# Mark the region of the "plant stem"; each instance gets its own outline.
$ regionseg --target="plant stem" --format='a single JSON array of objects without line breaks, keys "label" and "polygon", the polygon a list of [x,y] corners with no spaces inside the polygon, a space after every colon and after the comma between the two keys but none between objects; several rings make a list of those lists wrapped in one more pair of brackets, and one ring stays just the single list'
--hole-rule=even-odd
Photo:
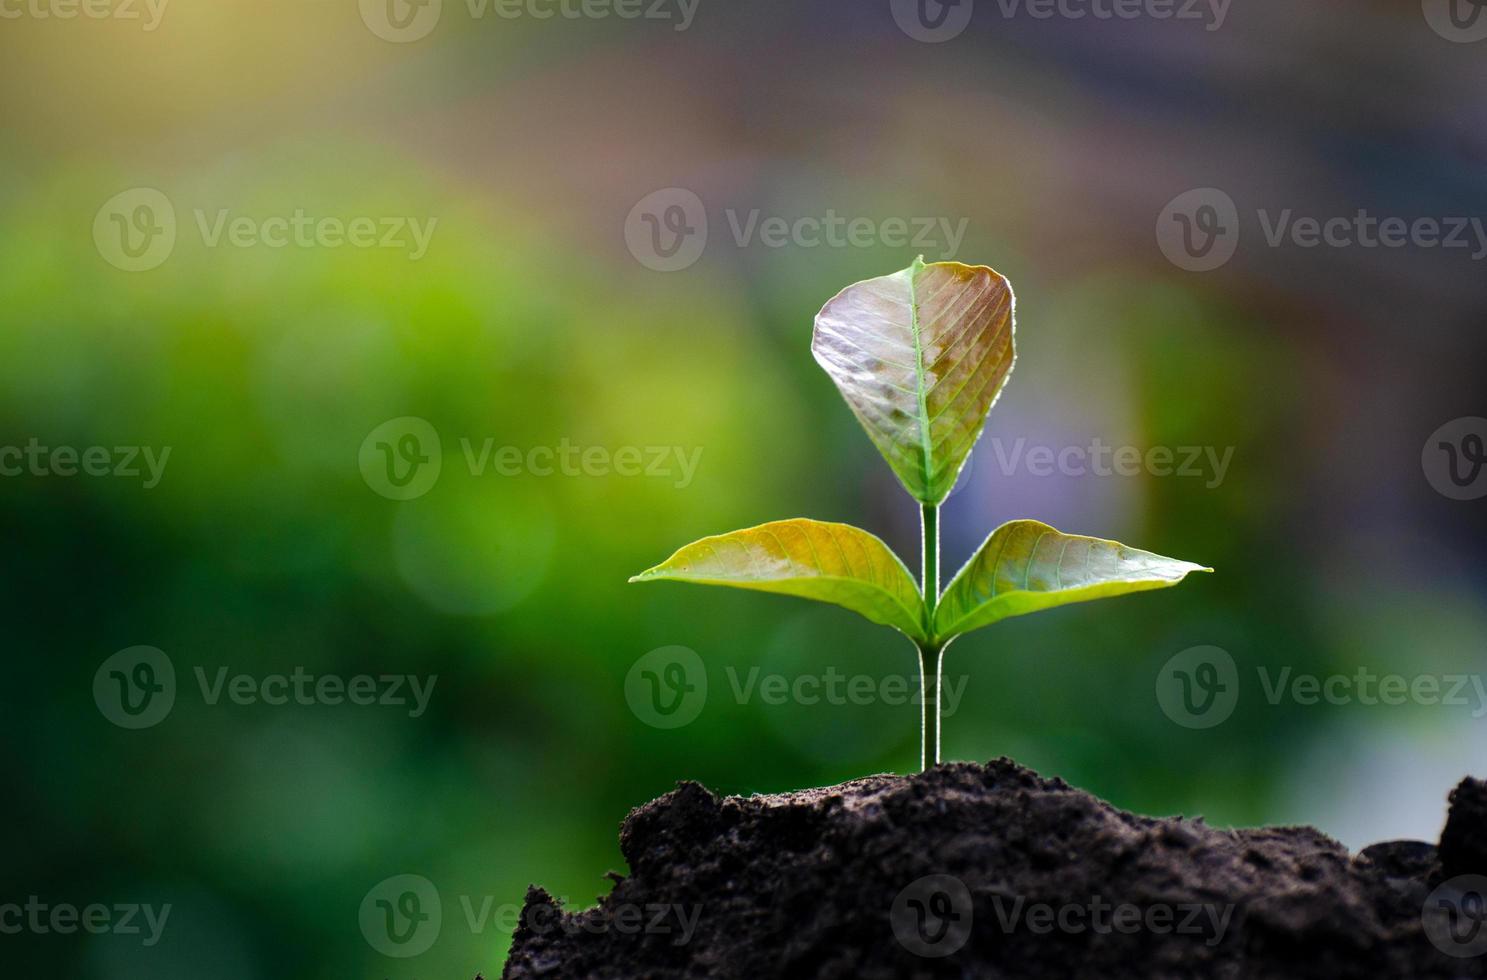
[{"label": "plant stem", "polygon": [[921,708],[921,769],[926,770],[940,762],[941,732],[940,700],[941,670],[944,648],[932,646],[920,647],[919,656],[921,690],[923,694]]},{"label": "plant stem", "polygon": [[[940,684],[943,647],[933,642],[919,647],[921,696],[921,768],[926,769],[940,762]],[[933,504],[921,504],[921,589],[929,621],[926,626],[928,632],[933,635],[933,618],[939,595],[940,564],[939,559],[939,507]]]},{"label": "plant stem", "polygon": [[939,574],[940,570],[939,553],[940,538],[939,531],[939,505],[923,504],[921,508],[921,532],[922,544],[921,567],[921,588],[927,611],[933,615],[939,595]]}]

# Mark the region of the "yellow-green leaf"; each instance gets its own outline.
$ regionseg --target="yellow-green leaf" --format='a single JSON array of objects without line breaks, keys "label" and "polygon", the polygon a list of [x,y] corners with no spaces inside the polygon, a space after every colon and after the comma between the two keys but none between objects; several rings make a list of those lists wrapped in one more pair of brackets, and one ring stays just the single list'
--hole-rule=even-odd
[{"label": "yellow-green leaf", "polygon": [[988,267],[949,262],[926,264],[919,258],[906,270],[850,285],[829,301],[815,318],[812,353],[833,380],[865,430],[910,494],[925,504],[938,504],[948,495],[1014,363],[1014,297],[1009,281]]},{"label": "yellow-green leaf", "polygon": [[935,637],[939,642],[1007,618],[1061,605],[1175,585],[1191,572],[1212,570],[1196,564],[1135,549],[1110,540],[1062,533],[1036,520],[1018,520],[1003,525],[993,532],[947,587],[935,612]]},{"label": "yellow-green leaf", "polygon": [[792,595],[843,606],[874,622],[894,627],[919,642],[926,638],[924,605],[910,573],[885,543],[873,535],[849,525],[794,518],[705,538],[683,547],[664,562],[631,578],[630,582],[668,580],[726,586]]}]

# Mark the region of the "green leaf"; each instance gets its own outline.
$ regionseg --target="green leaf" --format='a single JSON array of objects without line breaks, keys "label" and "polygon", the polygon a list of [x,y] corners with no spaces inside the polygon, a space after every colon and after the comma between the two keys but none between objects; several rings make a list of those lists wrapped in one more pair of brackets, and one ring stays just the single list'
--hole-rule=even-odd
[{"label": "green leaf", "polygon": [[870,437],[911,495],[925,504],[938,504],[948,495],[1014,363],[1014,296],[1008,280],[989,268],[952,262],[925,264],[921,258],[901,272],[852,284],[831,299],[816,317],[812,345],[813,356],[829,374]]},{"label": "green leaf", "polygon": [[1131,548],[1114,541],[1063,533],[1034,519],[1006,523],[993,532],[947,587],[935,612],[935,635],[939,642],[1013,616],[1061,605],[1175,585],[1193,571],[1212,572],[1211,568]]},{"label": "green leaf", "polygon": [[877,537],[849,525],[794,518],[705,538],[681,548],[663,563],[633,577],[629,581],[672,580],[774,592],[832,603],[852,610],[874,622],[896,628],[918,642],[926,638],[924,605],[912,577],[898,557]]}]

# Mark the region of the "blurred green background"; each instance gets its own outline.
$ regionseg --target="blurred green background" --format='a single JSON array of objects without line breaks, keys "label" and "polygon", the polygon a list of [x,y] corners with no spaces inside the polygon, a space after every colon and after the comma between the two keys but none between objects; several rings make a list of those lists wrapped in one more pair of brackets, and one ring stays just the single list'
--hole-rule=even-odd
[{"label": "blurred green background", "polygon": [[[1008,16],[985,0],[960,36],[929,44],[901,29],[888,2],[700,2],[692,17],[500,16],[446,0],[426,38],[386,40],[376,3],[168,4],[158,20],[39,17],[33,4],[0,22],[0,446],[170,448],[161,479],[22,474],[0,478],[8,682],[0,686],[6,796],[0,901],[172,903],[164,937],[0,934],[7,975],[97,978],[465,978],[500,974],[510,921],[471,928],[463,902],[518,905],[529,882],[587,906],[623,866],[614,833],[627,810],[690,778],[722,793],[773,792],[916,767],[919,722],[914,705],[739,702],[731,683],[747,674],[915,676],[908,641],[831,606],[624,580],[694,538],[792,515],[847,521],[879,533],[917,567],[917,514],[807,351],[813,313],[844,284],[902,268],[917,254],[993,265],[1017,286],[1019,363],[944,519],[947,577],[998,522],[1027,516],[1215,566],[1183,588],[1020,618],[957,642],[945,671],[965,692],[944,730],[948,759],[1006,755],[1141,812],[1203,814],[1216,825],[1312,821],[1355,847],[1389,836],[1434,837],[1450,785],[1486,762],[1487,725],[1473,706],[1266,703],[1255,671],[1482,674],[1487,626],[1482,502],[1447,500],[1422,473],[1422,448],[1439,425],[1482,411],[1487,279],[1468,251],[1269,246],[1255,214],[1448,216],[1487,214],[1487,48],[1441,37],[1415,3],[1237,3],[1222,24]],[[438,675],[426,713],[390,706],[208,703],[195,678],[196,674]],[[997,460],[1023,445],[1233,448],[1224,477],[1040,475]],[[426,249],[208,244],[223,209],[231,217],[436,220]],[[474,472],[470,447],[680,447],[698,461],[691,477]],[[363,937],[357,909],[377,882],[405,872],[428,877],[444,900],[439,939],[417,958],[386,958]],[[1235,199],[1244,225],[1233,260],[1203,274],[1166,260],[1154,229],[1169,200],[1208,186]],[[965,228],[960,246],[740,241],[733,224],[830,212],[871,223],[930,216]],[[1175,725],[1154,694],[1163,663],[1198,644],[1227,650],[1243,681],[1233,717],[1207,730]],[[140,731],[113,725],[91,694],[100,664],[136,644],[163,650],[179,684],[170,716]],[[661,730],[626,703],[625,677],[646,652],[678,644],[707,664],[708,699],[693,723]],[[694,192],[708,217],[705,250],[683,270],[658,272],[626,245],[637,202],[670,187]],[[394,501],[363,476],[363,442],[386,421],[422,418],[438,433],[442,470],[425,494]],[[119,193],[155,188],[174,208],[175,244],[142,272],[92,232]]]}]

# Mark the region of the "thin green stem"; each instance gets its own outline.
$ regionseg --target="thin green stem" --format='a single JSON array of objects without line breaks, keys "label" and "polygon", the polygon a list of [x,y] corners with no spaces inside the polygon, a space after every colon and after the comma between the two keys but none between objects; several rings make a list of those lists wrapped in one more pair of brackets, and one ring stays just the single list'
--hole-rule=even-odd
[{"label": "thin green stem", "polygon": [[921,533],[922,543],[921,566],[921,589],[927,611],[932,616],[938,600],[940,571],[939,550],[940,542],[938,505],[921,504]]},{"label": "thin green stem", "polygon": [[943,648],[932,646],[920,647],[919,655],[921,691],[923,695],[921,706],[921,769],[926,770],[940,762],[941,744],[941,730],[940,697]]},{"label": "thin green stem", "polygon": [[[940,685],[943,647],[935,641],[919,646],[921,698],[921,768],[926,770],[940,761]],[[933,618],[939,595],[940,562],[939,509],[936,504],[922,504],[921,509],[921,588],[927,617],[926,632],[933,637]]]}]

